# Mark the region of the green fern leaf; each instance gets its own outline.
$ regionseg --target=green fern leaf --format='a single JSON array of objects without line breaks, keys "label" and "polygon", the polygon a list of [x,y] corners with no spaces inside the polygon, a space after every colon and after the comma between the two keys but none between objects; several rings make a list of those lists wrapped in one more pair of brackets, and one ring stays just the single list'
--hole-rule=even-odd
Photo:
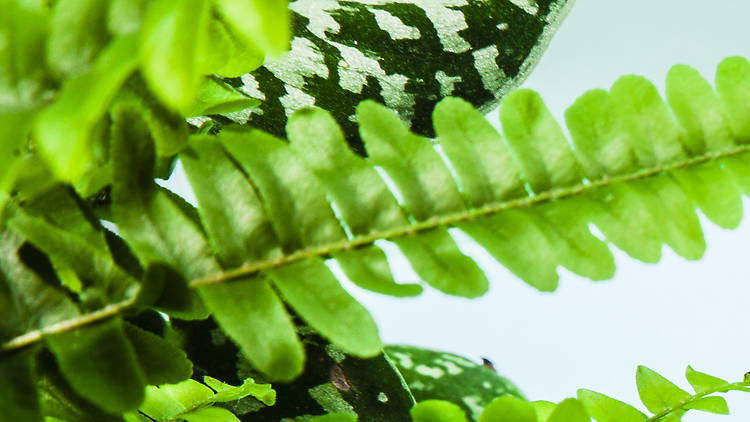
[{"label": "green fern leaf", "polygon": [[32,372],[33,364],[33,355],[27,350],[12,353],[0,359],[0,377],[3,381],[0,385],[0,406],[3,410],[3,419],[8,420],[13,420],[35,422],[43,421],[37,390]]},{"label": "green fern leaf", "polygon": [[73,331],[46,336],[46,343],[54,355],[64,376],[79,395],[105,410],[112,413],[128,411],[137,407],[143,399],[146,380],[132,347],[123,330],[120,319],[113,319],[98,324],[79,328]]}]

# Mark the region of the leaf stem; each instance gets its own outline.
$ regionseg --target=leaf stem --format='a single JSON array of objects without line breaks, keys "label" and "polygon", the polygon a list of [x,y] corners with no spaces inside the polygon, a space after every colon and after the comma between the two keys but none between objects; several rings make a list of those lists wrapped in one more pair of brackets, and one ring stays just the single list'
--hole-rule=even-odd
[{"label": "leaf stem", "polygon": [[669,408],[662,411],[647,419],[645,422],[655,422],[675,411],[680,410],[684,410],[684,407],[700,399],[715,393],[719,393],[720,392],[725,393],[731,390],[737,390],[746,392],[750,392],[750,390],[744,389],[750,387],[750,382],[744,381],[743,382],[729,383],[704,391],[696,394],[684,400]]},{"label": "leaf stem", "polygon": [[387,232],[375,232],[342,241],[300,250],[276,259],[259,261],[247,264],[234,269],[192,280],[191,286],[216,284],[245,277],[264,270],[275,268],[295,262],[369,245],[380,239],[388,240],[408,236],[440,227],[455,225],[459,223],[494,214],[511,209],[528,207],[541,203],[581,195],[594,190],[621,183],[625,183],[643,179],[663,173],[702,164],[716,159],[727,158],[750,152],[750,144],[708,153],[685,160],[641,170],[630,174],[598,180],[590,183],[551,189],[533,196],[515,199],[498,203],[491,203],[482,207],[433,218]]},{"label": "leaf stem", "polygon": [[[640,170],[633,173],[567,187],[551,189],[533,196],[496,203],[491,203],[482,207],[431,219],[386,232],[376,232],[346,240],[304,249],[279,258],[254,262],[226,271],[201,277],[190,281],[190,288],[216,284],[247,277],[262,271],[317,257],[327,256],[331,254],[373,244],[377,240],[382,239],[389,240],[407,236],[441,227],[454,225],[511,209],[528,207],[545,202],[581,195],[600,188],[643,179],[664,173],[705,163],[713,160],[741,155],[750,152],[750,144],[723,150],[711,152],[682,161]],[[91,313],[57,323],[41,329],[32,331],[12,339],[0,345],[0,353],[22,348],[42,340],[44,335],[61,333],[114,316],[135,303],[134,298],[110,305]]]}]

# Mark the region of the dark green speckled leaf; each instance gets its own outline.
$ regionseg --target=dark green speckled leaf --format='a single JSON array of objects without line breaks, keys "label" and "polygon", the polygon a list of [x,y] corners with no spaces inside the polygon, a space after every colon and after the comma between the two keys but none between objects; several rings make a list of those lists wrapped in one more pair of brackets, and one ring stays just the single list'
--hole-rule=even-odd
[{"label": "dark green speckled leaf", "polygon": [[414,397],[418,402],[434,399],[450,401],[460,406],[472,421],[477,421],[484,407],[497,397],[507,395],[523,398],[519,390],[508,380],[487,367],[450,353],[434,351],[408,346],[386,346],[385,350],[405,379]]},{"label": "dark green speckled leaf", "polygon": [[290,52],[279,60],[268,60],[264,66],[248,74],[227,81],[249,96],[264,101],[257,109],[216,116],[219,121],[252,125],[281,136],[288,116],[295,110],[314,105],[330,111],[342,126],[353,148],[362,154],[354,117],[355,106],[362,100],[373,99],[392,109],[419,134],[432,135],[430,115],[436,103],[447,95],[464,98],[484,112],[491,110],[505,94],[523,81],[539,59],[549,40],[572,4],[572,0],[323,0],[292,0],[289,5],[293,32]]}]

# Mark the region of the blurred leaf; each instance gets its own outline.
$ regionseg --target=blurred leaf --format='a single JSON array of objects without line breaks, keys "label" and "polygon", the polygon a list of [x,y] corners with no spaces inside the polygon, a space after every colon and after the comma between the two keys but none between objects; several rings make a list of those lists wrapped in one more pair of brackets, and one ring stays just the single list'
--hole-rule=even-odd
[{"label": "blurred leaf", "polygon": [[146,81],[162,102],[185,115],[194,102],[203,79],[203,74],[199,65],[199,55],[203,52],[208,39],[210,19],[210,9],[208,0],[155,0],[149,5],[142,24],[140,49],[141,65]]},{"label": "blurred leaf", "polygon": [[45,70],[44,66],[39,65],[45,61],[45,38],[47,34],[49,19],[47,11],[41,1],[14,1],[2,2],[3,12],[0,16],[0,37],[4,42],[0,44],[0,111],[6,107],[27,107],[37,102],[43,88]]},{"label": "blurred leaf", "polygon": [[[128,80],[116,99],[118,105],[125,104],[140,112],[142,118],[145,122],[154,141],[157,157],[170,157],[178,153],[187,145],[188,131],[185,119],[178,113],[169,109],[156,98],[147,88],[144,81],[140,75],[136,74]],[[155,177],[165,178],[156,172]]]},{"label": "blurred leaf", "polygon": [[582,404],[578,400],[571,398],[564,400],[555,407],[545,422],[590,422],[590,418]]},{"label": "blurred leaf", "polygon": [[193,105],[186,113],[189,116],[196,116],[212,114],[225,114],[253,108],[261,102],[256,99],[250,98],[242,94],[226,83],[218,79],[209,77],[204,79],[199,89],[196,101]]},{"label": "blurred leaf", "polygon": [[105,113],[109,104],[122,84],[137,65],[137,37],[130,35],[117,38],[102,51],[88,70],[73,78],[66,80],[55,102],[41,112],[35,126],[35,134],[43,154],[58,177],[68,181],[78,181],[87,171],[91,171],[96,158],[92,146],[90,134],[95,125]]},{"label": "blurred leaf", "polygon": [[537,412],[538,422],[547,422],[550,416],[554,410],[556,406],[556,404],[552,402],[546,401],[535,401],[531,403],[533,404]]},{"label": "blurred leaf", "polygon": [[46,336],[47,345],[54,354],[62,372],[78,394],[110,412],[121,412],[137,408],[143,399],[146,380],[136,358],[134,351],[123,330],[120,319],[112,319],[95,324],[77,328],[71,331]]},{"label": "blurred leaf", "polygon": [[124,328],[125,333],[133,348],[137,359],[143,370],[147,383],[153,385],[180,382],[192,376],[192,364],[183,351],[159,336],[139,328],[133,324],[125,323]]},{"label": "blurred leaf", "polygon": [[290,37],[289,18],[287,7],[288,0],[249,0],[245,1],[227,0],[212,0],[219,12],[225,20],[252,50],[256,45],[263,51],[278,55],[287,49]]},{"label": "blurred leaf", "polygon": [[537,422],[537,417],[534,405],[524,400],[510,396],[503,396],[494,400],[486,406],[479,419],[479,422]]},{"label": "blurred leaf", "polygon": [[112,34],[119,35],[124,35],[133,33],[139,30],[144,14],[150,0],[110,0],[110,4],[107,16],[107,28]]},{"label": "blurred leaf", "polygon": [[[222,77],[229,78],[239,77],[256,69],[263,64],[265,56],[263,52],[254,44],[244,42],[236,35],[235,31],[222,20],[214,19],[211,29],[211,34],[212,40],[209,45],[220,43],[225,54],[223,64],[218,68],[213,69],[213,72]],[[219,50],[216,48],[211,48],[208,50]]]},{"label": "blurred leaf", "polygon": [[463,410],[457,405],[447,401],[441,400],[428,400],[419,402],[411,409],[410,413],[414,422],[467,422],[466,416]]},{"label": "blurred leaf", "polygon": [[60,77],[68,77],[77,75],[87,71],[90,63],[109,41],[109,36],[106,25],[107,6],[109,2],[98,0],[59,0],[55,2],[51,21],[47,47],[47,65]]},{"label": "blurred leaf", "polygon": [[656,414],[672,407],[690,398],[690,394],[675,385],[657,373],[644,366],[639,366],[636,373],[636,383],[641,400],[648,410]]},{"label": "blurred leaf", "polygon": [[[9,192],[15,181],[17,173],[23,162],[24,148],[27,141],[32,121],[36,112],[34,110],[20,109],[4,109],[0,106],[0,195]],[[0,210],[2,210],[4,201],[0,198]]]},{"label": "blurred leaf", "polygon": [[0,399],[1,419],[5,421],[41,422],[43,420],[39,404],[37,389],[32,370],[34,353],[30,350],[24,350],[0,355]]},{"label": "blurred leaf", "polygon": [[607,396],[590,390],[580,389],[577,395],[578,398],[584,405],[589,414],[598,422],[641,422],[646,421],[648,417],[635,408],[623,402],[611,398]]}]

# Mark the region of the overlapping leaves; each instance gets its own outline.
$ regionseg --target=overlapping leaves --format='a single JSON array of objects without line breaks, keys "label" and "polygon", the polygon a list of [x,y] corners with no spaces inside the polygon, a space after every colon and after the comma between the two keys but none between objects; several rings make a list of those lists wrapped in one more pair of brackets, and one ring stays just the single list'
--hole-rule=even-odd
[{"label": "overlapping leaves", "polygon": [[[374,242],[383,238],[394,242],[427,284],[448,294],[475,297],[487,291],[487,280],[474,261],[461,253],[447,228],[463,230],[523,280],[542,291],[556,288],[558,265],[595,280],[610,278],[615,268],[608,246],[588,230],[592,222],[609,242],[636,258],[654,263],[665,244],[688,259],[699,259],[705,247],[695,208],[721,227],[736,227],[741,216],[740,194],[750,192],[746,152],[750,62],[734,57],[720,64],[716,85],[720,96],[692,69],[677,65],[667,77],[668,107],[645,79],[629,76],[618,80],[610,91],[596,90],[584,95],[565,113],[573,147],[535,93],[522,90],[507,96],[501,108],[502,136],[465,102],[448,98],[435,109],[434,120],[444,160],[431,141],[409,133],[392,113],[370,101],[360,105],[358,119],[369,158],[352,154],[331,116],[312,108],[293,115],[288,127],[289,143],[248,128],[227,128],[217,136],[196,135],[180,156],[198,202],[197,209],[153,182],[158,164],[158,140],[137,104],[120,102],[111,111],[112,200],[110,217],[119,234],[104,232],[88,206],[70,191],[54,204],[69,212],[60,213],[31,200],[10,202],[4,235],[3,302],[29,305],[7,307],[8,320],[35,322],[3,333],[5,340],[20,335],[3,347],[8,368],[27,375],[33,353],[17,350],[43,339],[54,358],[50,367],[78,399],[95,401],[110,410],[132,409],[141,400],[148,375],[119,318],[109,319],[130,308],[153,308],[180,319],[201,319],[211,314],[257,369],[274,379],[291,380],[303,370],[304,352],[292,321],[292,313],[349,354],[366,357],[379,353],[381,346],[370,314],[344,291],[323,260],[334,258],[350,280],[367,289],[397,296],[417,295],[423,287],[395,283],[384,253]],[[80,345],[109,350],[113,354],[86,362]],[[34,294],[51,308],[15,297]],[[22,276],[31,281],[18,290],[13,283]],[[379,172],[387,174],[397,194],[392,193]],[[9,395],[7,400],[29,400],[27,396]],[[123,384],[136,391],[130,395],[122,393]],[[33,386],[34,382],[19,380],[18,386]]]},{"label": "overlapping leaves", "polygon": [[77,190],[87,196],[109,184],[108,113],[112,104],[120,102],[136,103],[153,130],[159,156],[171,157],[186,143],[187,127],[183,117],[210,112],[227,112],[250,107],[257,103],[215,78],[204,77],[211,74],[234,78],[260,66],[266,53],[279,54],[287,48],[289,36],[286,0],[193,0],[144,2],[140,0],[81,0],[35,1],[3,0],[0,21],[0,140],[0,205],[11,190],[35,194],[34,185],[49,179],[61,179],[75,184]]},{"label": "overlapping leaves", "polygon": [[[732,391],[750,392],[750,382],[746,381],[732,383],[695,370],[688,365],[685,376],[696,393],[692,394],[682,389],[652,370],[643,366],[639,366],[636,375],[636,382],[641,401],[648,411],[649,415],[628,404],[593,391],[582,389],[578,391],[577,399],[569,398],[557,404],[545,401],[528,402],[513,396],[502,396],[487,405],[476,420],[480,422],[591,422],[592,418],[595,422],[678,422],[690,409],[725,415],[730,413],[725,399],[717,394]],[[418,403],[411,411],[414,422],[465,422],[469,420],[464,412],[454,403],[441,400],[429,400]]]}]

